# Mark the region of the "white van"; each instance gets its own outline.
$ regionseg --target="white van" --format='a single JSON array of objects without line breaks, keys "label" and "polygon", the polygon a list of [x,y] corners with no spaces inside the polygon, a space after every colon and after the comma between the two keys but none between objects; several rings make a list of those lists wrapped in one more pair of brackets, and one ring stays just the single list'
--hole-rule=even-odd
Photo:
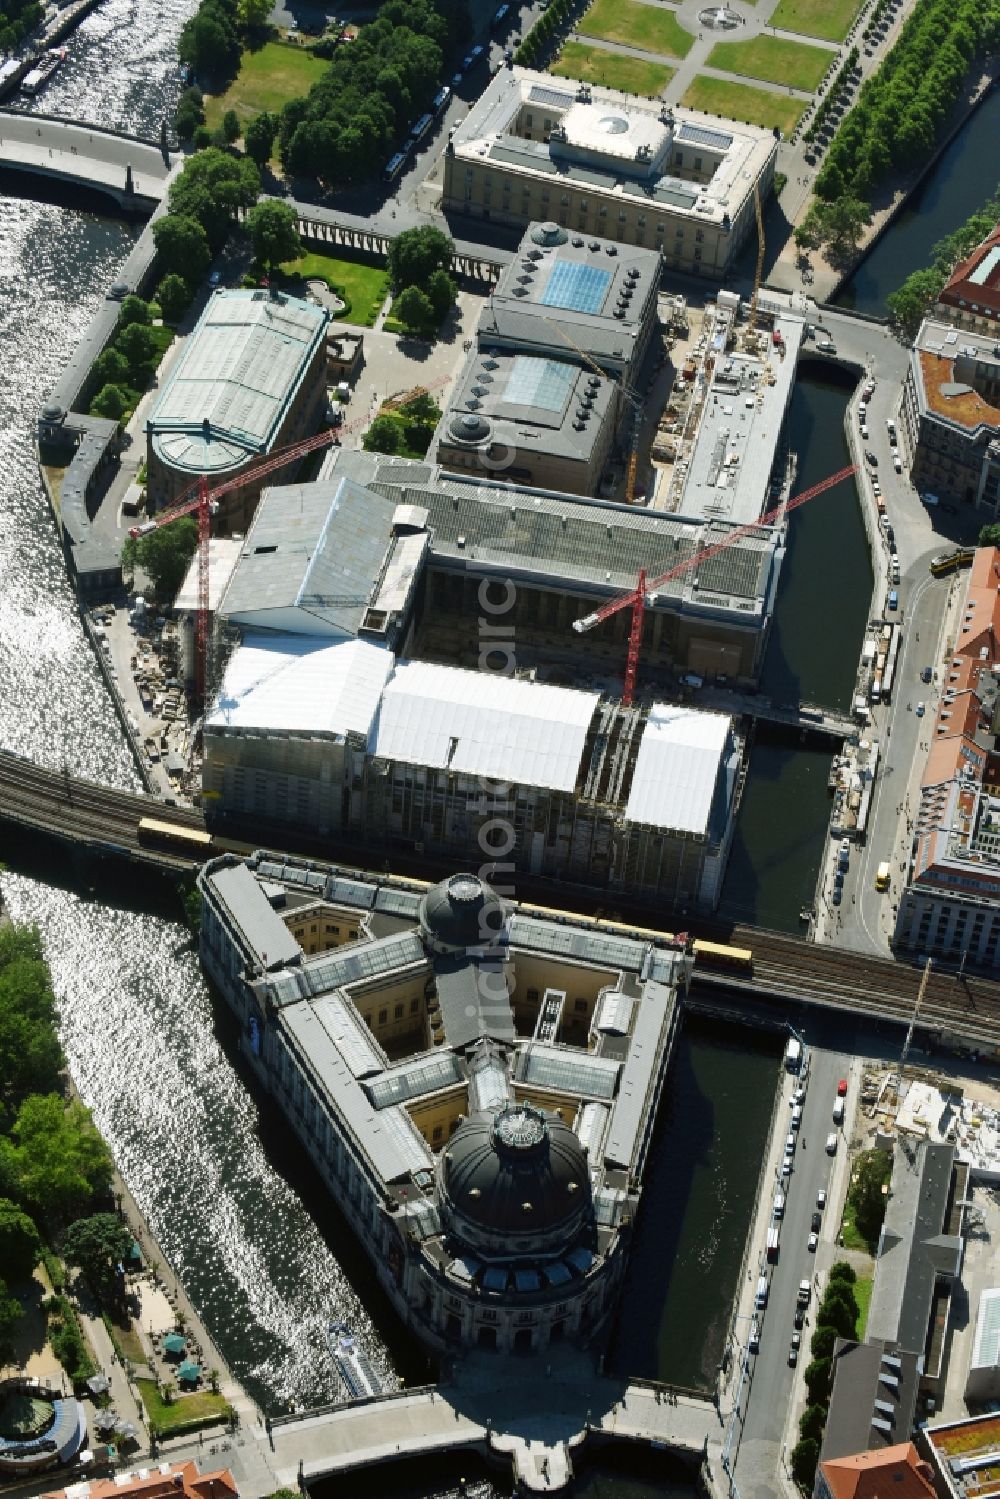
[{"label": "white van", "polygon": [[760,1343],[760,1331],[759,1320],[755,1317],[752,1322],[749,1340],[748,1349],[749,1353],[755,1355],[759,1353]]},{"label": "white van", "polygon": [[779,1190],[775,1195],[773,1203],[773,1217],[779,1221],[783,1216],[785,1207],[785,1194]]},{"label": "white van", "polygon": [[803,1110],[801,1105],[795,1105],[792,1110],[790,1122],[792,1130],[796,1130],[800,1128]]},{"label": "white van", "polygon": [[761,1275],[758,1280],[755,1298],[755,1306],[757,1310],[762,1310],[766,1308],[768,1299],[768,1279],[766,1275]]},{"label": "white van", "polygon": [[827,1154],[831,1156],[835,1155],[837,1151],[837,1137],[836,1133],[830,1133],[827,1138],[825,1148]]},{"label": "white van", "polygon": [[845,1116],[845,1100],[839,1096],[835,1101],[832,1113],[833,1122],[838,1126],[842,1124]]}]

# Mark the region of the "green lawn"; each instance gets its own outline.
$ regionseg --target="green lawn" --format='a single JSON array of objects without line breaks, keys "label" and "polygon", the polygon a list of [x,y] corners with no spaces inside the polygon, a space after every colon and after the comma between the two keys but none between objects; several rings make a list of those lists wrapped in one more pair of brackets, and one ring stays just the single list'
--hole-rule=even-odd
[{"label": "green lawn", "polygon": [[806,101],[758,89],[750,86],[701,75],[695,78],[680,102],[686,107],[737,121],[741,121],[770,128],[779,127],[787,136],[794,127],[806,106]]},{"label": "green lawn", "polygon": [[562,47],[559,60],[550,67],[551,73],[646,97],[658,97],[676,70],[668,66],[618,54],[584,43],[568,41]]},{"label": "green lawn", "polygon": [[790,86],[808,93],[814,93],[830,64],[832,54],[824,49],[767,35],[760,35],[748,41],[718,43],[707,57],[707,65],[723,71]]},{"label": "green lawn", "polygon": [[278,113],[288,100],[306,95],[311,87],[324,73],[330,65],[302,46],[270,40],[256,51],[243,52],[237,77],[221,95],[205,97],[206,124],[211,129],[218,127],[225,112],[234,108],[243,126],[263,111]]},{"label": "green lawn", "polygon": [[279,268],[288,280],[319,278],[348,302],[347,310],[339,316],[339,320],[369,327],[373,326],[388,292],[388,276],[384,267],[365,264],[316,253],[308,253],[295,260],[284,264]]},{"label": "green lawn", "polygon": [[161,1436],[199,1424],[204,1425],[229,1421],[231,1408],[223,1396],[214,1394],[210,1390],[198,1391],[188,1395],[177,1395],[171,1404],[166,1404],[162,1399],[155,1383],[151,1380],[139,1379],[136,1383],[144,1403],[151,1428],[155,1426]]},{"label": "green lawn", "polygon": [[779,0],[779,4],[768,20],[768,25],[780,30],[784,29],[834,42],[840,42],[845,38],[855,15],[860,7],[860,0]]},{"label": "green lawn", "polygon": [[661,55],[682,58],[686,56],[694,39],[678,22],[672,11],[660,10],[639,0],[596,0],[576,29],[581,33],[628,45]]},{"label": "green lawn", "polygon": [[854,1294],[859,1310],[856,1325],[856,1336],[859,1341],[864,1341],[873,1286],[873,1276],[859,1276],[853,1287]]}]

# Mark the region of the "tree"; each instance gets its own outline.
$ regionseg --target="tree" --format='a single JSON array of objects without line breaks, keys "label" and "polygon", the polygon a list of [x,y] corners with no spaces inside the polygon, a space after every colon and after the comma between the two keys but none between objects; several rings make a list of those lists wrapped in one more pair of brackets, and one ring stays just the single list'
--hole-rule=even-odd
[{"label": "tree", "polygon": [[240,26],[249,33],[259,33],[266,30],[271,9],[271,0],[238,0],[237,15]]},{"label": "tree", "polygon": [[126,567],[133,568],[137,563],[150,578],[158,599],[172,601],[183,580],[197,545],[197,524],[193,518],[183,517],[136,539],[127,538],[122,550],[122,561]]},{"label": "tree", "polygon": [[6,1281],[0,1277],[0,1364],[12,1363],[14,1354],[13,1335],[23,1312],[21,1304],[9,1294]]},{"label": "tree", "polygon": [[230,109],[225,112],[222,122],[222,133],[225,140],[231,144],[238,140],[242,132],[239,119],[235,110]]},{"label": "tree", "polygon": [[189,87],[182,91],[175,113],[174,123],[178,136],[181,140],[190,140],[198,126],[204,124],[205,117],[201,90],[196,87]]},{"label": "tree", "polygon": [[836,1328],[827,1323],[817,1326],[812,1335],[810,1342],[810,1353],[814,1359],[826,1359],[831,1358],[836,1340],[839,1335]]},{"label": "tree", "polygon": [[162,279],[156,290],[156,299],[160,306],[165,322],[178,323],[191,302],[191,291],[184,277],[172,271]]},{"label": "tree", "polygon": [[812,1438],[821,1445],[827,1414],[827,1407],[821,1404],[810,1404],[800,1417],[799,1428],[800,1436],[804,1439]]},{"label": "tree", "polygon": [[433,272],[428,280],[426,290],[436,319],[439,325],[457,300],[457,285],[445,269],[439,268]]},{"label": "tree", "polygon": [[0,1104],[9,1106],[29,1093],[56,1090],[63,1058],[55,1028],[55,1004],[48,967],[44,960],[39,934],[36,929],[11,926],[0,931]]},{"label": "tree", "polygon": [[103,351],[94,362],[91,372],[93,379],[98,387],[111,383],[121,385],[127,383],[128,373],[128,366],[124,356],[112,345]]},{"label": "tree", "polygon": [[853,1267],[846,1261],[838,1261],[833,1264],[828,1273],[828,1282],[841,1281],[853,1286],[857,1280],[857,1276]]},{"label": "tree", "polygon": [[426,286],[437,269],[450,269],[455,245],[448,236],[433,226],[421,226],[402,232],[391,241],[388,252],[387,261],[391,287],[396,293],[405,287]]},{"label": "tree", "polygon": [[157,346],[155,337],[151,329],[142,324],[133,323],[120,332],[115,341],[115,346],[127,362],[131,384],[135,387],[141,387],[146,383],[156,362]]},{"label": "tree", "polygon": [[430,329],[434,324],[434,310],[428,297],[417,285],[407,285],[398,297],[395,306],[395,313],[400,322],[407,328],[420,332]]},{"label": "tree", "polygon": [[178,44],[178,51],[181,61],[188,63],[198,75],[216,78],[222,77],[237,66],[240,55],[240,42],[233,24],[220,5],[206,3],[183,25]]},{"label": "tree", "polygon": [[830,1358],[811,1361],[804,1371],[804,1379],[810,1403],[824,1403],[828,1401],[832,1379],[832,1362]]},{"label": "tree", "polygon": [[[248,209],[255,203],[260,191],[260,177],[254,162],[214,147],[208,147],[189,159],[182,174],[174,180],[170,190],[169,203],[171,212],[194,219],[203,227],[213,252],[217,252],[225,242],[238,209]],[[183,270],[178,265],[171,269]]]},{"label": "tree", "polygon": [[271,157],[279,123],[277,117],[264,111],[253,119],[246,128],[244,135],[244,143],[246,152],[261,170],[268,163]]},{"label": "tree", "polygon": [[7,1198],[0,1198],[0,1263],[3,1267],[5,1275],[15,1282],[25,1281],[29,1278],[41,1252],[40,1238],[33,1220],[15,1203]]},{"label": "tree", "polygon": [[855,1222],[857,1229],[869,1244],[874,1244],[877,1239],[885,1213],[886,1197],[883,1188],[887,1187],[891,1175],[892,1158],[886,1151],[871,1150],[860,1153],[854,1164],[852,1180],[848,1195],[855,1212]]},{"label": "tree", "polygon": [[246,228],[251,240],[255,257],[264,267],[271,269],[302,254],[302,244],[297,231],[297,213],[289,204],[274,200],[264,200],[251,209],[246,218]]},{"label": "tree", "polygon": [[76,1099],[67,1104],[56,1094],[30,1095],[20,1106],[9,1139],[0,1140],[0,1164],[7,1164],[19,1198],[49,1219],[64,1221],[86,1207],[97,1189],[106,1187],[111,1178],[112,1164],[108,1150],[92,1122],[89,1111]]},{"label": "tree", "polygon": [[792,1476],[803,1488],[811,1490],[815,1479],[815,1474],[819,1456],[819,1445],[814,1438],[803,1438],[793,1448],[790,1456]]},{"label": "tree", "polygon": [[205,274],[211,261],[212,256],[205,230],[198,221],[185,215],[168,214],[154,222],[152,232],[159,256],[167,270],[195,280]]},{"label": "tree", "polygon": [[946,277],[944,272],[936,268],[926,268],[911,273],[897,290],[887,297],[887,307],[890,318],[902,331],[912,337],[916,332],[928,308],[936,299],[944,284]]},{"label": "tree", "polygon": [[391,416],[383,413],[376,417],[363,440],[365,450],[388,454],[399,453],[403,446],[403,435],[399,422]]},{"label": "tree", "polygon": [[118,328],[123,329],[134,324],[149,325],[152,320],[151,310],[148,302],[136,295],[130,294],[124,298],[121,304],[118,321]]},{"label": "tree", "polygon": [[67,1230],[62,1240],[62,1251],[65,1262],[80,1267],[99,1294],[108,1295],[114,1288],[116,1267],[125,1262],[133,1241],[132,1232],[121,1218],[112,1213],[100,1213],[74,1221]]},{"label": "tree", "polygon": [[817,1325],[828,1326],[836,1331],[842,1338],[854,1338],[858,1313],[857,1303],[850,1287],[842,1282],[832,1282],[817,1313]]},{"label": "tree", "polygon": [[117,384],[109,383],[104,386],[91,401],[91,414],[110,420],[119,421],[128,409],[129,403],[129,396],[127,391]]},{"label": "tree", "polygon": [[995,547],[1000,546],[1000,524],[994,523],[990,523],[981,528],[978,538],[978,545],[982,547]]}]

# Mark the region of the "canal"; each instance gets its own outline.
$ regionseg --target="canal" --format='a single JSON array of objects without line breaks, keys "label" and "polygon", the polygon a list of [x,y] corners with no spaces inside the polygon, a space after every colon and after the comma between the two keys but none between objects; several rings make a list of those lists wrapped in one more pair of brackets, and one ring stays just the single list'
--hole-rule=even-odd
[{"label": "canal", "polygon": [[1000,129],[1000,89],[991,92],[945,151],[927,178],[866,259],[860,265],[835,299],[838,304],[879,316],[885,315],[886,299],[911,272],[929,265],[931,248],[939,240],[959,227],[997,187],[997,169],[980,170],[980,164],[992,162]]}]

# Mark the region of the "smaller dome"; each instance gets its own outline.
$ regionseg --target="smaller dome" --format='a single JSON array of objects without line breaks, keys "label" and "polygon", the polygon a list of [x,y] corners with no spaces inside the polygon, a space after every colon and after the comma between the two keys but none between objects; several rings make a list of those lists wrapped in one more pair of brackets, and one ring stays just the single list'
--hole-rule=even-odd
[{"label": "smaller dome", "polygon": [[[490,436],[491,426],[487,419],[470,410],[458,413],[449,420],[448,427],[451,435],[455,440],[466,443],[478,443],[486,440]],[[482,402],[476,400],[466,403],[471,406],[479,406]]]},{"label": "smaller dome", "polygon": [[491,947],[499,937],[504,925],[504,911],[498,896],[487,883],[474,874],[455,874],[431,888],[422,899],[419,911],[420,932],[429,947],[436,952],[479,951]]},{"label": "smaller dome", "polygon": [[615,135],[627,133],[629,129],[628,119],[623,116],[615,115],[604,115],[597,122],[597,128],[606,134]]},{"label": "smaller dome", "polygon": [[547,221],[535,226],[531,232],[531,238],[537,244],[547,246],[553,246],[565,243],[569,237],[566,231],[553,221]]},{"label": "smaller dome", "polygon": [[44,420],[52,422],[58,421],[62,419],[65,413],[63,408],[57,401],[48,401],[42,409],[42,416]]},{"label": "smaller dome", "polygon": [[129,295],[130,288],[126,282],[120,279],[113,282],[107,295],[114,300],[122,300]]}]

